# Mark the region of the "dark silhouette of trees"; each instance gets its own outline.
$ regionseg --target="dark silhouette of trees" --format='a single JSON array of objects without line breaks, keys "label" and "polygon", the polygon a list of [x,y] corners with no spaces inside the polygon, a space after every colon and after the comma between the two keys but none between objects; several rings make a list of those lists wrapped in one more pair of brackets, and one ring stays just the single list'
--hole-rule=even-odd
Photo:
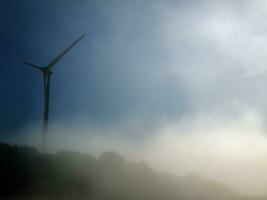
[{"label": "dark silhouette of trees", "polygon": [[32,147],[22,146],[13,146],[2,143],[0,146],[0,199],[76,199],[82,199],[103,200],[107,199],[116,200],[147,200],[151,199],[156,200],[187,200],[208,199],[224,200],[239,199],[230,189],[223,185],[214,181],[204,179],[197,175],[192,175],[184,177],[175,177],[167,174],[159,173],[151,169],[144,163],[140,163],[128,162],[125,158],[114,152],[109,152],[105,153],[98,159],[86,154],[67,151],[62,151],[56,154],[42,154]]}]

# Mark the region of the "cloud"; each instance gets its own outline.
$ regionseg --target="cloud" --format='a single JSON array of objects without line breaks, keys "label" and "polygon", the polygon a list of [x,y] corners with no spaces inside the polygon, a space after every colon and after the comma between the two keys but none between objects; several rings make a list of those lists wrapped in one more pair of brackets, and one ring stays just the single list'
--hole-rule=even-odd
[{"label": "cloud", "polygon": [[262,119],[259,114],[248,110],[241,113],[233,119],[225,118],[210,114],[207,115],[189,116],[181,122],[173,122],[162,127],[153,138],[150,139],[139,151],[139,157],[147,161],[159,170],[170,172],[174,174],[181,175],[187,174],[191,172],[196,172],[202,175],[225,183],[238,192],[242,194],[251,195],[266,195],[267,179],[266,173],[267,161],[266,157],[267,151],[267,138]]},{"label": "cloud", "polygon": [[[195,171],[205,176],[223,181],[241,193],[267,195],[266,158],[267,153],[266,126],[267,97],[266,89],[267,81],[266,77],[267,27],[265,22],[267,15],[267,4],[265,0],[253,1],[232,1],[228,0],[204,1],[197,3],[190,1],[160,1],[145,3],[110,3],[105,7],[103,3],[83,4],[82,15],[77,3],[75,16],[68,20],[69,16],[61,10],[60,26],[61,33],[75,34],[79,30],[88,30],[87,39],[80,46],[82,53],[75,53],[83,59],[72,62],[62,61],[66,68],[58,68],[53,79],[55,87],[52,96],[52,116],[59,113],[51,122],[49,137],[51,151],[66,149],[88,152],[97,155],[104,151],[115,150],[132,159],[145,160],[157,169],[183,175]],[[12,142],[39,145],[39,124],[29,126],[25,133],[15,138],[8,138]],[[46,43],[50,50],[50,41],[40,40],[38,35],[39,44]],[[94,13],[88,17],[90,8],[94,8]],[[43,33],[43,37],[47,38],[47,34]],[[73,65],[78,66],[73,71]]]}]

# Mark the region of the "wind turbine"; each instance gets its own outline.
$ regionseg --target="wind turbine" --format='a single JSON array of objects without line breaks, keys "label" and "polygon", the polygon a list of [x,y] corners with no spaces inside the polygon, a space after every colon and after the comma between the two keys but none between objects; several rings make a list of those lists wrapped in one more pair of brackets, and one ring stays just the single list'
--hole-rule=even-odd
[{"label": "wind turbine", "polygon": [[45,66],[38,66],[25,61],[18,61],[20,62],[30,66],[36,69],[41,71],[43,75],[44,87],[44,109],[43,120],[42,139],[42,150],[44,154],[46,150],[46,139],[48,128],[49,108],[50,88],[50,77],[52,74],[52,70],[53,68],[67,52],[79,42],[85,35],[84,33],[83,35],[82,35],[72,43],[65,49],[47,65]]}]

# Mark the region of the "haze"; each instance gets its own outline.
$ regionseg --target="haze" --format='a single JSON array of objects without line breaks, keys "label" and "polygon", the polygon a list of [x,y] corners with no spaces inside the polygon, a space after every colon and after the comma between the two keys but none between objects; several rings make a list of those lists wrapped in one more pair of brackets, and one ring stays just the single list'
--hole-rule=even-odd
[{"label": "haze", "polygon": [[0,126],[2,140],[7,142],[33,145],[39,148],[42,113],[42,93],[41,76],[34,71],[15,62],[16,58],[24,58],[38,64],[44,64],[81,33],[86,32],[86,37],[76,50],[62,60],[55,70],[52,79],[50,142],[50,151],[54,152],[60,149],[68,149],[90,153],[97,155],[104,151],[115,150],[133,160],[144,160],[158,170],[180,175],[195,172],[207,177],[222,181],[238,192],[246,195],[267,196],[267,144],[266,131],[267,95],[266,91],[267,79],[267,1],[232,0],[200,1],[87,1],[47,1],[43,2],[30,0],[13,3],[0,0],[0,4],[17,11],[13,18],[8,18],[10,12],[0,12],[3,24],[1,55],[9,54],[2,60],[0,89],[5,96],[0,100],[1,117]]}]

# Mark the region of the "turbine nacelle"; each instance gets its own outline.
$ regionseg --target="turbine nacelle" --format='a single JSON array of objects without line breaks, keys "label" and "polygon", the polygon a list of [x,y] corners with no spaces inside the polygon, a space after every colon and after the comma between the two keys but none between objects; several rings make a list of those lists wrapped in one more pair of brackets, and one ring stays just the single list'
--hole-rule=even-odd
[{"label": "turbine nacelle", "polygon": [[42,67],[40,70],[45,74],[53,75],[52,74],[52,69],[48,67]]}]

